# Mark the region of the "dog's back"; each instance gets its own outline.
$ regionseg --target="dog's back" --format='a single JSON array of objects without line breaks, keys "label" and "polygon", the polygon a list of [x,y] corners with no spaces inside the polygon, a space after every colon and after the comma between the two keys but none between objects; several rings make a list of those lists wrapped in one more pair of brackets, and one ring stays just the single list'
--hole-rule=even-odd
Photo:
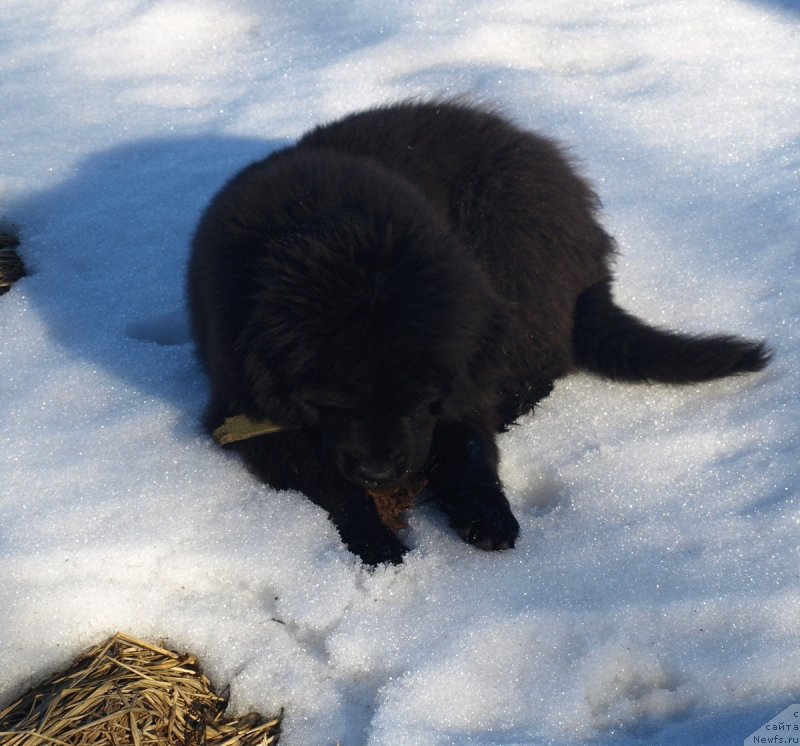
[{"label": "dog's back", "polygon": [[597,222],[598,199],[555,142],[518,128],[496,114],[457,103],[408,103],[361,112],[313,130],[297,143],[300,149],[330,149],[367,157],[408,179],[428,197],[470,253],[476,257],[497,291],[507,302],[515,346],[509,352],[513,378],[526,383],[551,381],[573,368],[571,341],[573,308],[581,291],[608,276],[614,244]]},{"label": "dog's back", "polygon": [[467,249],[476,256],[498,293],[506,300],[512,326],[504,421],[528,410],[555,379],[577,367],[620,380],[637,381],[691,382],[759,370],[767,364],[770,355],[765,345],[725,335],[691,336],[654,328],[618,308],[612,300],[610,264],[616,247],[598,221],[599,200],[559,147],[550,140],[518,128],[493,112],[457,103],[410,103],[360,112],[332,124],[319,127],[300,140],[299,148],[339,150],[370,158],[408,179],[432,201]]}]

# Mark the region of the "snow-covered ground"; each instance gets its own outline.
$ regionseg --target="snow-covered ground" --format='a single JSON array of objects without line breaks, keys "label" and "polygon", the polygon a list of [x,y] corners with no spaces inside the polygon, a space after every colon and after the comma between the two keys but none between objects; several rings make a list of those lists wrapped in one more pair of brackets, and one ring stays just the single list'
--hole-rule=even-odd
[{"label": "snow-covered ground", "polygon": [[[217,685],[229,684],[235,710],[285,711],[285,746],[351,746],[499,744],[735,744],[800,697],[800,359],[800,8],[797,2],[734,0],[577,0],[570,2],[415,0],[0,0],[0,217],[18,225],[30,274],[0,301],[0,705],[117,629],[198,654]],[[185,330],[182,278],[190,232],[208,198],[233,171],[324,121],[356,108],[416,95],[453,95],[499,104],[517,122],[565,140],[604,199],[606,224],[620,241],[617,298],[648,320],[689,330],[729,331],[771,340],[777,357],[763,374],[688,388],[619,386],[581,374],[561,382],[538,412],[502,438],[502,474],[523,530],[516,550],[488,555],[464,545],[431,507],[412,514],[407,564],[368,573],[346,552],[323,512],[296,494],[278,494],[251,479],[234,456],[217,450],[198,428],[206,387]]]}]

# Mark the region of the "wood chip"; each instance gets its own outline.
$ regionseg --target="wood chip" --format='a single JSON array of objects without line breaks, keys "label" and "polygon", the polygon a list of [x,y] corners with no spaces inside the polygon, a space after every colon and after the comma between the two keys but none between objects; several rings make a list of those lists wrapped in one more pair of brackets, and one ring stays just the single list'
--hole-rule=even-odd
[{"label": "wood chip", "polygon": [[385,490],[368,490],[367,494],[373,499],[381,521],[388,529],[396,531],[408,528],[404,516],[404,512],[413,507],[415,497],[427,486],[427,479],[420,475],[415,475],[404,483]]},{"label": "wood chip", "polygon": [[212,436],[216,443],[221,446],[263,435],[281,432],[283,428],[267,420],[255,421],[244,415],[226,418],[221,426],[214,429]]}]

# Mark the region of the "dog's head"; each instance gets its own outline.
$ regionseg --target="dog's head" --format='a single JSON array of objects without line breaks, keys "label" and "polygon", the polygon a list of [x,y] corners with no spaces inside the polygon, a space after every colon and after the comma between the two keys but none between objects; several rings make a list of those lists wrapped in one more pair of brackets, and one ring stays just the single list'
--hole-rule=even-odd
[{"label": "dog's head", "polygon": [[442,401],[433,394],[421,396],[404,406],[388,405],[376,397],[358,398],[348,402],[338,397],[331,404],[330,393],[317,392],[300,403],[305,423],[319,432],[321,450],[324,458],[330,463],[348,480],[367,489],[383,488],[398,485],[420,471],[427,458],[434,429],[443,407]]},{"label": "dog's head", "polygon": [[[313,218],[266,251],[256,271],[258,291],[239,348],[243,351],[245,372],[256,413],[287,427],[303,427],[317,433],[322,455],[348,480],[369,488],[397,485],[424,466],[437,421],[460,419],[467,408],[478,412],[486,385],[477,383],[500,344],[501,306],[476,260],[467,254],[427,201],[408,187],[386,179],[368,183],[348,204],[331,206],[329,215],[317,205]],[[358,186],[355,176],[346,183],[350,194]]]}]

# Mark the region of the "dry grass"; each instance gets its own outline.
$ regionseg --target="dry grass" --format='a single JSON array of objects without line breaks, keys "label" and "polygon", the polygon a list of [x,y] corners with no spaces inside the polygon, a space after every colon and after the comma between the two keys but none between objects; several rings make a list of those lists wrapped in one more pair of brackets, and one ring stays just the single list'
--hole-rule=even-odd
[{"label": "dry grass", "polygon": [[5,746],[43,746],[65,744],[72,746],[150,746],[155,744],[177,746],[276,746],[279,736],[280,716],[264,723],[256,713],[237,718],[222,717],[228,700],[214,692],[193,654],[179,655],[120,633],[81,655],[65,672],[57,674],[0,712],[0,745]]},{"label": "dry grass", "polygon": [[11,231],[6,229],[0,228],[0,295],[8,291],[13,283],[18,280],[26,274],[23,263],[16,249],[19,245],[19,241],[16,235]]}]

